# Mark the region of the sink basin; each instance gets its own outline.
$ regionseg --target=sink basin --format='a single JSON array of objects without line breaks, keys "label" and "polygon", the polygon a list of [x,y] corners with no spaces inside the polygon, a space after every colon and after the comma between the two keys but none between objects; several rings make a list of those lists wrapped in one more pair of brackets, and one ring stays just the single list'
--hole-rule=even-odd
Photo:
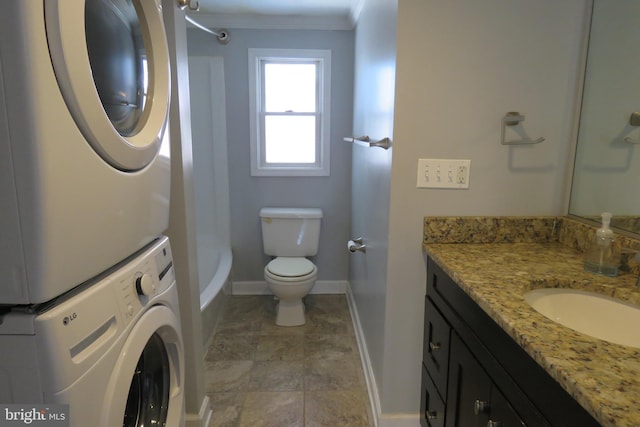
[{"label": "sink basin", "polygon": [[614,298],[595,293],[573,289],[561,288],[545,288],[529,291],[524,296],[525,301],[537,311],[548,318],[564,326],[593,337],[617,344],[640,348],[640,307]]}]

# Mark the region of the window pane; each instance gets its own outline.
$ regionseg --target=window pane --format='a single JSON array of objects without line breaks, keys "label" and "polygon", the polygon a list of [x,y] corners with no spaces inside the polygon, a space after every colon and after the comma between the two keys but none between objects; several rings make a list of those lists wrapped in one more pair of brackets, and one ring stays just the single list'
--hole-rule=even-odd
[{"label": "window pane", "polygon": [[265,116],[265,159],[267,163],[315,163],[316,159],[316,116]]},{"label": "window pane", "polygon": [[264,68],[265,88],[265,112],[283,112],[287,111],[300,112],[316,112],[316,64],[275,63],[266,63]]}]

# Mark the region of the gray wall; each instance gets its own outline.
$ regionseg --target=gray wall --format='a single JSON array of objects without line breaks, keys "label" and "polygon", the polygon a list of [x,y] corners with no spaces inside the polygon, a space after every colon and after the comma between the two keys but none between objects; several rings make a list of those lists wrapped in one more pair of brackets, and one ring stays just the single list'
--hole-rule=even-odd
[{"label": "gray wall", "polygon": [[[258,213],[260,208],[266,206],[321,207],[324,212],[319,253],[315,259],[319,280],[346,280],[348,276],[348,260],[346,245],[349,235],[351,181],[351,147],[342,141],[342,137],[350,135],[352,126],[353,68],[354,36],[352,31],[243,30],[231,29],[231,42],[225,46],[219,44],[212,35],[191,28],[188,32],[188,55],[207,56],[222,56],[225,64],[228,144],[231,214],[231,241],[234,257],[232,276],[233,281],[263,281],[263,269],[268,259],[263,253]],[[331,132],[331,173],[329,177],[252,177],[250,173],[248,48],[330,49],[332,53]]]},{"label": "gray wall", "polygon": [[[566,213],[566,181],[571,169],[571,151],[585,16],[588,0],[531,0],[515,2],[511,0],[404,0],[400,1],[368,0],[356,31],[357,56],[384,70],[384,55],[391,56],[393,48],[385,47],[385,53],[376,52],[379,42],[370,31],[376,26],[391,30],[396,27],[395,102],[393,109],[393,149],[390,172],[389,215],[378,215],[368,229],[377,230],[388,226],[388,241],[379,241],[380,245],[388,245],[386,261],[386,281],[381,281],[373,272],[380,261],[368,258],[377,254],[373,249],[364,255],[358,283],[351,282],[380,398],[381,424],[387,426],[398,413],[418,413],[426,272],[421,248],[423,217],[429,215],[558,215]],[[416,171],[418,158],[471,159],[469,190],[416,189]],[[500,144],[501,119],[507,111],[519,111],[527,116],[523,126],[531,137],[545,136],[547,141],[535,146],[504,146]],[[354,203],[366,205],[371,189],[354,177]],[[367,120],[358,113],[376,114],[357,107],[353,122],[356,128]],[[363,168],[387,168],[375,157],[369,156],[370,161]],[[358,60],[358,82],[364,76]],[[385,86],[370,89],[389,92]],[[359,228],[358,217],[354,221],[354,229]],[[368,99],[375,99],[375,95],[366,92]]]},{"label": "gray wall", "polygon": [[[387,336],[385,310],[387,291],[388,228],[389,220],[392,158],[396,149],[392,144],[392,149],[386,150],[378,148],[354,146],[352,156],[352,235],[363,237],[367,246],[366,254],[359,253],[351,256],[349,282],[371,363],[370,370],[375,378],[376,392],[380,395],[384,381],[383,358]],[[359,18],[356,30],[355,51],[354,134],[366,134],[376,139],[393,136],[396,57],[396,34],[397,0],[367,0]],[[375,410],[380,411],[378,400],[374,400]]]}]

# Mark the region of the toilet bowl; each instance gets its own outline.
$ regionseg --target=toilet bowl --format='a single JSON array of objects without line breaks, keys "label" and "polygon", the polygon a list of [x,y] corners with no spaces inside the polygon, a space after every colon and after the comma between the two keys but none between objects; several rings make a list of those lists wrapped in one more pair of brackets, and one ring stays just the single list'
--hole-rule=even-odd
[{"label": "toilet bowl", "polygon": [[264,277],[272,292],[279,300],[277,309],[276,324],[280,326],[299,326],[305,324],[305,309],[302,298],[308,294],[314,285],[317,277],[317,268],[306,256],[316,256],[318,250],[322,210],[315,208],[262,208],[260,212],[264,253],[274,257],[264,268]]},{"label": "toilet bowl", "polygon": [[272,292],[279,299],[278,303],[276,319],[276,325],[283,326],[300,326],[305,324],[305,309],[302,298],[308,294],[314,285],[317,277],[317,267],[309,260],[302,257],[277,257],[268,264],[264,270],[264,277]]}]

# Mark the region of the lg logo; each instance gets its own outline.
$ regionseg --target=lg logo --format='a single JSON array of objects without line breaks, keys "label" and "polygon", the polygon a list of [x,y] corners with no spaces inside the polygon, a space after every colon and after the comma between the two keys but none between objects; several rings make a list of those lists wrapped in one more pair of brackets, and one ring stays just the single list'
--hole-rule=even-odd
[{"label": "lg logo", "polygon": [[74,312],[69,315],[64,317],[63,320],[63,325],[66,326],[71,322],[77,318],[77,313]]}]

